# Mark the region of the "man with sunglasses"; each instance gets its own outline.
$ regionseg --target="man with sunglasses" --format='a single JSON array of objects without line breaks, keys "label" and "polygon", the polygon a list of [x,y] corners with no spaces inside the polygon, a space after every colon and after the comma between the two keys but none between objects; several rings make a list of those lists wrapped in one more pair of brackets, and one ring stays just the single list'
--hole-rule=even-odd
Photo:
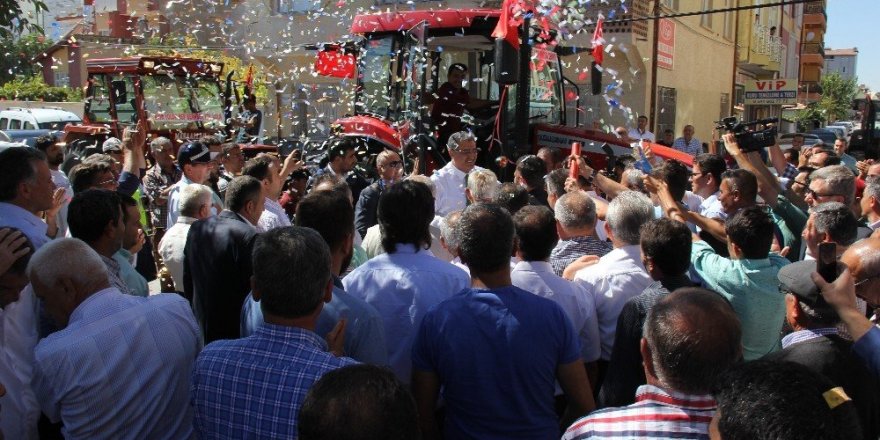
[{"label": "man with sunglasses", "polygon": [[379,176],[377,180],[362,191],[355,207],[355,226],[357,231],[362,237],[366,236],[367,229],[377,224],[376,212],[378,207],[379,198],[385,188],[400,180],[403,173],[403,163],[399,154],[391,150],[384,150],[376,156],[376,168]]},{"label": "man with sunglasses", "polygon": [[722,157],[716,154],[705,153],[698,155],[694,158],[690,180],[693,193],[702,199],[699,209],[701,215],[708,218],[716,218],[725,219],[726,215],[719,199],[722,175],[727,169],[726,163]]},{"label": "man with sunglasses", "polygon": [[876,306],[872,323],[865,316],[865,312],[858,307],[857,295],[867,299],[875,305],[879,302],[877,284],[878,262],[880,262],[880,239],[870,238],[853,245],[844,255],[842,260],[849,268],[841,273],[833,283],[828,283],[817,273],[812,273],[812,279],[819,289],[825,301],[833,307],[845,325],[854,342],[852,348],[876,377],[880,377],[880,328],[876,325],[877,317]]}]

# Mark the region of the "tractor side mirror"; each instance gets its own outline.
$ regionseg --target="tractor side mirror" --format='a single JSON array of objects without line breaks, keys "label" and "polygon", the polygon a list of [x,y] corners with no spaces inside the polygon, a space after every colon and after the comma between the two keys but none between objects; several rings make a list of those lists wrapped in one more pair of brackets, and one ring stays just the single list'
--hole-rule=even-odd
[{"label": "tractor side mirror", "polygon": [[495,69],[494,74],[496,82],[500,84],[517,84],[519,77],[519,51],[503,38],[497,38],[494,42],[495,47],[494,54],[494,65]]}]

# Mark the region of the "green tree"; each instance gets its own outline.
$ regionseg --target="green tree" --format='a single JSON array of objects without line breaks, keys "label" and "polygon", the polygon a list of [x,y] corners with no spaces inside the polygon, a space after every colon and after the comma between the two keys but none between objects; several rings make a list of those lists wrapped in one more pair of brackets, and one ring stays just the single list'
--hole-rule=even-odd
[{"label": "green tree", "polygon": [[[29,16],[37,16],[43,12],[48,10],[44,2],[40,0],[24,0],[19,2],[18,0],[0,0],[0,37],[5,38],[10,38],[20,34],[25,31],[38,34],[42,34],[43,30],[37,23],[31,22]],[[33,5],[33,12],[24,13],[22,9],[23,5]]]},{"label": "green tree", "polygon": [[845,79],[835,72],[823,76],[820,81],[822,93],[819,101],[810,103],[803,109],[796,113],[795,120],[798,124],[799,130],[804,131],[811,129],[824,123],[848,118],[852,104],[858,92],[857,79]]},{"label": "green tree", "polygon": [[9,100],[39,101],[56,102],[75,102],[83,100],[83,95],[81,90],[77,88],[61,87],[56,87],[48,86],[43,80],[41,75],[34,75],[28,78],[22,77],[18,77],[7,82],[0,87],[0,99]]},{"label": "green tree", "polygon": [[29,34],[17,38],[9,36],[7,37],[0,37],[0,47],[4,56],[0,58],[0,84],[3,84],[19,76],[30,77],[40,73],[40,66],[36,64],[33,60],[36,56],[48,49],[52,44],[50,40],[41,35]]},{"label": "green tree", "polygon": [[847,118],[852,107],[852,103],[858,91],[857,79],[845,79],[835,72],[822,76],[820,83],[822,91],[822,96],[818,103],[818,107],[823,113],[825,117],[825,121],[832,122],[838,120]]}]

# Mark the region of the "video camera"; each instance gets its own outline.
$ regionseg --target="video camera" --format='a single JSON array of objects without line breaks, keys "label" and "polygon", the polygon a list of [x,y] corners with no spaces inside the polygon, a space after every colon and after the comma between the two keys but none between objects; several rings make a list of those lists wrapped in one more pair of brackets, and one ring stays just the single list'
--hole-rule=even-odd
[{"label": "video camera", "polygon": [[[759,151],[776,143],[777,129],[778,118],[767,118],[749,122],[739,122],[736,117],[731,116],[716,122],[716,129],[723,129],[734,134],[736,138],[739,148],[744,152]],[[754,127],[760,124],[772,124],[775,126],[758,131],[749,130],[748,127]]]}]

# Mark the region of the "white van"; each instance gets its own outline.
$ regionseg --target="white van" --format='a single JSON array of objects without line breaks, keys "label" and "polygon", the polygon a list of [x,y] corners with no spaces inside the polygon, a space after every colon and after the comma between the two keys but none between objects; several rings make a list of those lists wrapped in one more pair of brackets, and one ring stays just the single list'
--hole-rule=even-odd
[{"label": "white van", "polygon": [[9,108],[4,110],[0,110],[0,130],[42,130],[61,131],[69,123],[76,124],[82,122],[80,118],[74,113],[58,108]]}]

